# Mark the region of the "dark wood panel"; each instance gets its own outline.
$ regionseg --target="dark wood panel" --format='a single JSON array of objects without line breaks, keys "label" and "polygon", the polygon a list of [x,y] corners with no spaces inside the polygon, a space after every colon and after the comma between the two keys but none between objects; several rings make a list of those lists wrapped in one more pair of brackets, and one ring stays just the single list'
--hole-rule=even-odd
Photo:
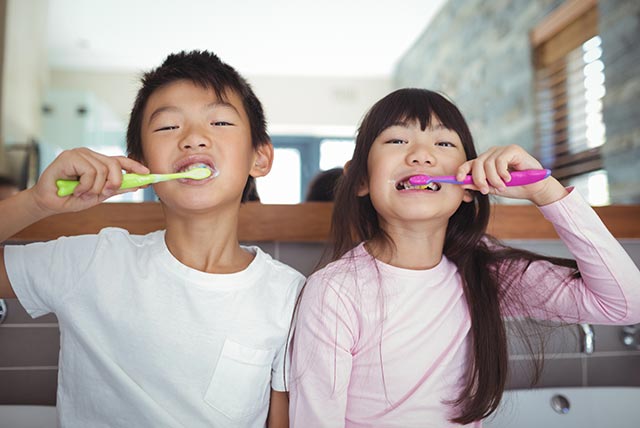
[{"label": "dark wood panel", "polygon": [[[259,203],[246,203],[240,208],[239,227],[239,237],[241,241],[321,242],[328,238],[333,203],[316,202],[296,205],[263,205]],[[105,203],[83,212],[58,215],[47,218],[27,228],[10,239],[14,241],[26,240],[31,241],[48,240],[63,236],[95,233],[105,227],[111,226],[124,228],[135,234],[144,234],[164,227],[162,208],[159,203]],[[529,205],[495,205],[488,231],[501,239],[558,239],[554,229],[542,216],[536,207]],[[640,238],[640,205],[620,205],[594,208],[616,238]]]}]

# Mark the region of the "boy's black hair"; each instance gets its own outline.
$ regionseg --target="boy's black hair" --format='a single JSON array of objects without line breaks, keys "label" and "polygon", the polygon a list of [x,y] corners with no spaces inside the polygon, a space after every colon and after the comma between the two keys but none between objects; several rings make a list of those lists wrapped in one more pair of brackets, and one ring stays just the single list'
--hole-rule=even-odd
[{"label": "boy's black hair", "polygon": [[[266,120],[261,103],[246,80],[233,68],[219,59],[215,54],[207,51],[194,50],[189,52],[183,51],[169,55],[160,66],[144,74],[141,79],[142,85],[138,92],[131,112],[126,136],[127,144],[127,152],[130,157],[138,161],[143,160],[141,133],[144,110],[151,95],[160,88],[168,84],[181,80],[186,80],[207,89],[213,89],[220,100],[226,101],[229,91],[236,92],[240,97],[249,120],[253,147],[256,148],[270,141],[266,128]],[[246,201],[248,181],[241,200]]]}]

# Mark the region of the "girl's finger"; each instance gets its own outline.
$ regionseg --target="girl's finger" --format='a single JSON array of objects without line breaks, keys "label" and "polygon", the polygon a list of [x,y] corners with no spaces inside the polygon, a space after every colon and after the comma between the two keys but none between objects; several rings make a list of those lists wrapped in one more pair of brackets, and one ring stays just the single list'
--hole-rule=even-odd
[{"label": "girl's finger", "polygon": [[456,173],[456,180],[459,181],[463,181],[472,169],[472,166],[475,160],[474,158],[474,160],[470,160],[462,164],[458,169]]},{"label": "girl's finger", "polygon": [[490,189],[486,179],[485,168],[484,162],[479,162],[480,158],[478,158],[474,164],[471,172],[473,179],[474,184],[475,184],[480,192],[484,194],[488,194]]},{"label": "girl's finger", "polygon": [[497,172],[501,178],[505,183],[507,183],[511,180],[511,176],[509,172],[509,167],[508,163],[504,158],[500,157],[496,160],[496,168]]}]

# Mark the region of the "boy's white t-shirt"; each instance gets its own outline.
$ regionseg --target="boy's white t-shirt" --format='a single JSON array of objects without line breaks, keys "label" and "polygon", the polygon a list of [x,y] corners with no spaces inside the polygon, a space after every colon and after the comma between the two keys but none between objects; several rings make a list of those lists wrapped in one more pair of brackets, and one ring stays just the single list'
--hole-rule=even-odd
[{"label": "boy's white t-shirt", "polygon": [[244,247],[256,256],[246,270],[230,274],[208,274],[183,265],[171,255],[164,241],[164,230],[143,236],[131,235],[125,230],[108,227],[96,235],[61,238],[54,241],[5,248],[5,262],[10,282],[21,303],[33,318],[52,312],[58,316],[61,336],[57,404],[60,425],[64,427],[178,427],[264,427],[268,411],[270,389],[284,391],[284,355],[293,307],[304,277],[293,269],[273,259],[257,247]]}]

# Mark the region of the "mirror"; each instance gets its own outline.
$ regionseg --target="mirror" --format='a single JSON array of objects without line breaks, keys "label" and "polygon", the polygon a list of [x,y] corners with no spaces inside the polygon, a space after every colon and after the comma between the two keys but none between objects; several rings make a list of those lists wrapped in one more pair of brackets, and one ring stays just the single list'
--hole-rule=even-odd
[{"label": "mirror", "polygon": [[[305,200],[309,184],[319,171],[341,166],[350,156],[357,124],[371,105],[396,87],[420,86],[445,92],[460,108],[471,126],[479,152],[493,145],[518,143],[539,157],[546,155],[539,142],[536,113],[540,106],[540,97],[536,97],[536,51],[532,39],[551,11],[539,4],[517,5],[505,10],[493,3],[406,0],[399,8],[396,2],[283,1],[265,2],[254,0],[230,4],[207,0],[171,1],[140,0],[133,3],[124,0],[79,2],[72,0],[26,1],[8,0],[4,18],[6,34],[4,53],[2,128],[4,145],[21,144],[34,139],[40,144],[40,170],[62,149],[84,145],[112,155],[124,151],[124,133],[141,72],[159,65],[166,55],[179,50],[204,49],[212,50],[246,77],[263,103],[277,155],[272,174],[256,183],[262,203],[296,203]],[[612,18],[638,7],[628,0],[597,17],[606,92],[599,98],[606,144],[599,151],[598,165],[576,178],[570,176],[568,182],[588,191],[592,187],[600,189],[594,205],[640,202],[640,179],[636,166],[640,153],[637,98],[638,86],[640,64],[629,68],[620,56],[632,58],[638,46],[624,44],[625,37],[635,36]],[[141,200],[153,198],[151,193],[140,192],[121,200]],[[0,159],[0,171],[10,170],[6,156]]]}]

